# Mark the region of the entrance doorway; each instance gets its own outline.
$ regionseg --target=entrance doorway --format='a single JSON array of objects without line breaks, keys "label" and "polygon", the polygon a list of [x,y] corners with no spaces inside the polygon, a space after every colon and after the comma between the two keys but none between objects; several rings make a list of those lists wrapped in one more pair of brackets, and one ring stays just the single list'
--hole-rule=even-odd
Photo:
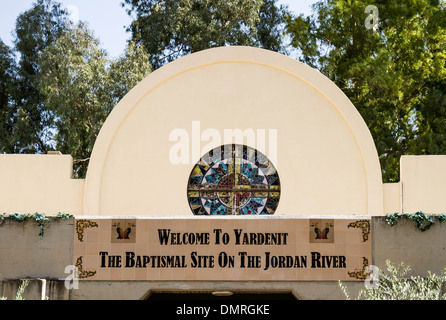
[{"label": "entrance doorway", "polygon": [[239,301],[243,300],[250,301],[290,301],[297,300],[295,296],[291,292],[267,293],[251,293],[241,292],[219,291],[213,292],[189,292],[185,293],[180,292],[176,293],[156,292],[150,294],[147,298],[147,300],[154,301],[172,301],[176,300],[185,301],[216,301],[220,300],[231,301]]}]

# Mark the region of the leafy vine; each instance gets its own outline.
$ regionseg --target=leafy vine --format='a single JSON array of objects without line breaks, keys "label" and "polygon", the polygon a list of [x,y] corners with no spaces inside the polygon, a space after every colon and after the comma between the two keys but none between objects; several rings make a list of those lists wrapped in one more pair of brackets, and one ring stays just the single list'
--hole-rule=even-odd
[{"label": "leafy vine", "polygon": [[45,214],[38,213],[30,214],[24,214],[14,213],[8,215],[4,214],[0,214],[0,225],[8,219],[20,223],[27,221],[30,219],[34,219],[40,229],[39,234],[41,240],[43,240],[44,232],[44,226],[48,223],[53,221],[62,220],[67,220],[73,217],[72,215],[64,213],[60,213],[56,216],[47,217]]},{"label": "leafy vine", "polygon": [[407,213],[399,213],[387,214],[386,219],[387,223],[392,226],[396,225],[399,219],[407,219],[412,221],[416,223],[416,227],[418,230],[423,232],[429,229],[435,222],[436,219],[442,224],[446,219],[446,214],[440,214],[436,215],[436,214],[429,215],[422,212],[417,212],[413,214]]}]

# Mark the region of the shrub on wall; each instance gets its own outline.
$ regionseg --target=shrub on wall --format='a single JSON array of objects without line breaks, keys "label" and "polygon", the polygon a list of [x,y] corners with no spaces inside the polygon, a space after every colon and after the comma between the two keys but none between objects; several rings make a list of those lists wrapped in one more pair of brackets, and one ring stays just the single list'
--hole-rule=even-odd
[{"label": "shrub on wall", "polygon": [[409,220],[415,222],[417,230],[425,232],[427,230],[437,221],[443,223],[446,219],[446,215],[442,214],[434,215],[435,214],[429,215],[422,212],[417,212],[413,214],[407,213],[395,213],[386,215],[386,220],[389,225],[393,226],[397,224],[398,220],[403,219]]},{"label": "shrub on wall", "polygon": [[14,213],[8,215],[4,214],[0,214],[0,225],[8,219],[20,223],[33,219],[34,219],[40,229],[39,235],[43,241],[44,233],[44,228],[46,224],[53,221],[62,220],[67,220],[73,217],[72,215],[64,213],[60,213],[56,216],[48,217],[44,214],[39,213],[29,214],[24,214]]}]

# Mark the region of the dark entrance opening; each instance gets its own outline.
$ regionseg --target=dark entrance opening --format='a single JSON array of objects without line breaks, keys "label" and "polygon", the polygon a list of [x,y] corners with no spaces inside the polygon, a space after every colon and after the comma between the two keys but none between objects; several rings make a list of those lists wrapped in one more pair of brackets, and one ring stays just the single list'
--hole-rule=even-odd
[{"label": "dark entrance opening", "polygon": [[211,292],[205,293],[202,292],[198,293],[155,293],[150,294],[147,300],[154,301],[173,301],[177,300],[182,301],[217,301],[221,300],[228,301],[273,301],[291,301],[296,300],[295,296],[291,292],[283,293],[285,292],[277,293],[239,293],[235,292],[230,295],[224,295],[222,296]]}]

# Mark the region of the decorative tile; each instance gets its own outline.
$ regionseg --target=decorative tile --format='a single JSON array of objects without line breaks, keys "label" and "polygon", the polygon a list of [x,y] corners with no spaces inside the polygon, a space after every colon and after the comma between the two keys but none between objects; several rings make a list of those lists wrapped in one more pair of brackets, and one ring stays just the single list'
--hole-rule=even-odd
[{"label": "decorative tile", "polygon": [[369,236],[371,231],[371,224],[370,220],[356,220],[358,221],[351,222],[348,224],[348,228],[360,228],[362,232],[362,236],[363,242],[365,242],[369,240]]},{"label": "decorative tile", "polygon": [[136,225],[136,219],[119,219],[117,220],[113,219],[111,227],[111,243],[136,243],[136,232],[137,234]]},{"label": "decorative tile", "polygon": [[335,235],[334,224],[334,219],[310,219],[309,226],[309,235],[310,243],[333,243]]},{"label": "decorative tile", "polygon": [[97,222],[89,220],[81,219],[80,220],[76,220],[75,229],[75,230],[77,234],[77,239],[81,242],[85,241],[84,240],[84,235],[86,231],[87,228],[97,228],[98,226]]}]

